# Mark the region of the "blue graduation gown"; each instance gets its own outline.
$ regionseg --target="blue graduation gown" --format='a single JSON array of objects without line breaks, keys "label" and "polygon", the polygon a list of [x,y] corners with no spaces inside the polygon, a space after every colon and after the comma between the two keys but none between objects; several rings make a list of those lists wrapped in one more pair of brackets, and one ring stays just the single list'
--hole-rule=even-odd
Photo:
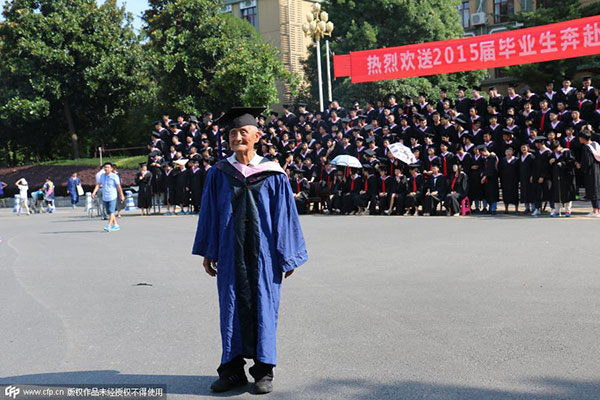
[{"label": "blue graduation gown", "polygon": [[278,165],[263,159],[272,166],[265,171],[246,177],[226,160],[221,161],[208,170],[203,194],[193,253],[217,261],[217,281],[219,298],[222,347],[222,365],[238,357],[251,358],[266,364],[276,365],[276,333],[282,274],[298,267],[307,261],[307,252],[294,199],[288,178]]}]

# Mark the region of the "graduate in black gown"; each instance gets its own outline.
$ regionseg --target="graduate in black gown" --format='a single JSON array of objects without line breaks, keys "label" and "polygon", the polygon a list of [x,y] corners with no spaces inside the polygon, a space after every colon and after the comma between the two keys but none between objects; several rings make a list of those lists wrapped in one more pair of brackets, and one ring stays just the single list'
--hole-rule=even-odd
[{"label": "graduate in black gown", "polygon": [[502,197],[505,207],[505,213],[508,214],[509,210],[509,205],[512,204],[515,206],[515,210],[518,214],[519,198],[518,188],[519,184],[519,164],[518,160],[514,155],[514,149],[511,145],[505,147],[505,157],[500,160],[499,169],[500,182],[502,190]]},{"label": "graduate in black gown", "polygon": [[143,216],[145,215],[149,215],[152,204],[152,188],[151,184],[152,178],[152,173],[148,170],[147,165],[144,161],[143,163],[140,163],[140,171],[136,174],[135,179],[135,184],[138,185],[138,206],[141,210]]},{"label": "graduate in black gown", "polygon": [[546,146],[546,136],[535,136],[535,143],[537,150],[535,159],[533,165],[533,181],[535,193],[535,208],[531,216],[539,216],[542,211],[542,207],[545,202],[549,202],[552,209],[554,208],[554,203],[552,199],[552,173],[549,161],[552,155],[550,150]]},{"label": "graduate in black gown", "polygon": [[530,213],[534,207],[535,199],[535,191],[533,181],[533,165],[535,157],[530,151],[529,146],[527,143],[520,144],[519,167],[520,202],[525,205],[524,213]]},{"label": "graduate in black gown", "polygon": [[550,148],[552,151],[552,157],[549,161],[552,171],[552,183],[553,199],[555,207],[550,216],[557,217],[561,216],[562,208],[564,208],[566,217],[571,217],[571,212],[572,202],[575,198],[576,192],[574,171],[575,165],[575,159],[570,150],[562,147],[559,141],[556,140],[551,143]]},{"label": "graduate in black gown", "polygon": [[193,210],[193,214],[198,214],[200,210],[201,205],[201,201],[202,195],[206,172],[199,164],[198,160],[195,159],[190,161],[190,184],[191,206]]},{"label": "graduate in black gown", "polygon": [[579,133],[579,140],[582,146],[581,155],[581,160],[578,164],[578,168],[580,168],[583,174],[586,194],[586,198],[592,202],[593,211],[588,216],[600,217],[600,145],[596,142],[592,141],[592,134],[589,130],[585,129]]},{"label": "graduate in black gown", "polygon": [[444,205],[447,210],[448,215],[457,216],[459,215],[461,208],[461,204],[464,198],[467,197],[469,189],[469,178],[462,168],[461,164],[454,164],[452,168],[452,174],[448,181],[448,192],[444,200]]},{"label": "graduate in black gown", "polygon": [[393,193],[393,178],[388,175],[388,167],[389,163],[381,163],[377,168],[379,175],[377,193],[378,205],[378,209],[379,213],[383,213],[389,215],[391,212],[391,205]]},{"label": "graduate in black gown", "polygon": [[363,179],[364,185],[363,190],[360,191],[359,201],[357,205],[360,214],[366,213],[367,206],[370,215],[377,215],[379,177],[375,174],[374,168],[369,164],[363,164]]},{"label": "graduate in black gown", "polygon": [[151,184],[153,196],[153,205],[155,208],[156,213],[156,207],[160,208],[161,199],[162,199],[164,191],[164,182],[163,169],[165,162],[163,158],[160,154],[156,153],[150,157],[150,162],[147,166],[152,174],[152,179]]},{"label": "graduate in black gown", "polygon": [[307,201],[309,197],[310,184],[308,180],[306,179],[304,170],[299,168],[293,168],[293,178],[290,182],[296,205],[299,214],[306,214],[308,210],[307,207],[308,204]]},{"label": "graduate in black gown", "polygon": [[[181,159],[174,162],[176,166],[174,179],[175,181],[175,206],[179,206],[180,211],[177,214],[179,215],[190,214],[189,208],[189,188],[190,176],[189,171],[186,167],[188,160],[184,159]],[[176,210],[174,207],[174,214]]]},{"label": "graduate in black gown", "polygon": [[481,210],[481,205],[483,198],[483,186],[481,181],[484,163],[484,158],[482,157],[478,145],[473,148],[473,154],[470,166],[470,170],[466,171],[469,177],[469,198],[474,213],[479,213]]},{"label": "graduate in black gown", "polygon": [[341,214],[343,209],[343,199],[345,194],[346,186],[346,181],[345,174],[343,169],[337,169],[333,179],[331,190],[330,200],[331,208],[331,212],[337,214]]},{"label": "graduate in black gown", "polygon": [[364,183],[363,179],[359,174],[357,168],[351,168],[351,175],[346,178],[344,194],[342,199],[343,203],[342,213],[346,215],[349,214],[353,215],[359,212],[363,211],[359,209],[360,197],[360,193],[364,187]]},{"label": "graduate in black gown", "polygon": [[440,167],[439,162],[434,162],[432,166],[432,173],[427,182],[425,192],[423,203],[423,215],[427,216],[430,215],[436,215],[437,206],[444,201],[446,197],[447,185],[446,179],[440,171]]},{"label": "graduate in black gown", "polygon": [[417,215],[419,205],[421,205],[423,200],[423,193],[425,184],[425,180],[423,176],[420,171],[421,165],[418,163],[410,165],[410,177],[408,181],[408,192],[405,198],[405,203],[406,213],[403,215]]},{"label": "graduate in black gown", "polygon": [[483,165],[481,182],[483,189],[483,197],[488,206],[487,212],[492,215],[496,215],[497,204],[499,197],[498,172],[498,160],[497,156],[489,151],[485,145],[480,145],[479,150],[483,159]]},{"label": "graduate in black gown", "polygon": [[396,215],[402,215],[404,211],[404,201],[406,196],[408,192],[408,181],[406,177],[402,172],[403,168],[400,164],[394,166],[394,177],[388,179],[392,186],[390,194],[390,200],[388,209],[383,212],[389,215],[393,214]]}]

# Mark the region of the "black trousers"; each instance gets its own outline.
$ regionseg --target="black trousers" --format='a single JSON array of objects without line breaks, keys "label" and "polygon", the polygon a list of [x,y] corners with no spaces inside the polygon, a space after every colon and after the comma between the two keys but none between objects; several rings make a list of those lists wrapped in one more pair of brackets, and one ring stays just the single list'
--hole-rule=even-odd
[{"label": "black trousers", "polygon": [[[238,356],[231,361],[225,364],[221,364],[217,370],[220,377],[228,377],[237,374],[244,374],[244,366],[246,363],[242,356]],[[267,364],[254,360],[254,364],[249,370],[250,375],[257,381],[270,374],[273,375],[273,369],[276,365]]]}]

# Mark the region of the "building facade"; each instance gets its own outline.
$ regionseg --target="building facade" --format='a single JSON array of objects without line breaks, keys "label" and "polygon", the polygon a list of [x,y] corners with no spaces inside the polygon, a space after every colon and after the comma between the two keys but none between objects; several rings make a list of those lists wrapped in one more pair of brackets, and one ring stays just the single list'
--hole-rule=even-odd
[{"label": "building facade", "polygon": [[[301,61],[307,57],[311,38],[305,36],[302,29],[302,24],[315,1],[305,0],[224,0],[224,7],[223,11],[244,19],[256,28],[266,41],[279,49],[281,58],[288,71],[303,76],[303,71]],[[284,103],[292,100],[289,88],[281,84],[278,88],[280,94],[280,98]]]},{"label": "building facade", "polygon": [[[458,10],[460,20],[465,32],[465,36],[471,36],[495,33],[510,29],[519,28],[519,24],[508,21],[508,16],[521,12],[531,12],[541,7],[545,7],[549,6],[550,0],[461,0]],[[499,68],[497,69],[490,69],[488,77],[482,84],[484,86],[496,86],[502,90],[510,83],[515,84],[520,84],[514,78],[506,75],[504,69]],[[581,4],[586,5],[599,0],[580,0]]]}]

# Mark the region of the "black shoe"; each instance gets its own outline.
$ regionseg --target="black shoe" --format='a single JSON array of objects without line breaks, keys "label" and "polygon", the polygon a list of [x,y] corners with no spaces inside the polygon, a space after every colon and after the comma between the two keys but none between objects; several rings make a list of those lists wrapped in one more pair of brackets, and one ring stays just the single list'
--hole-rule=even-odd
[{"label": "black shoe", "polygon": [[226,392],[237,387],[240,387],[248,384],[248,380],[245,374],[241,373],[242,374],[236,374],[226,377],[221,377],[211,384],[211,390],[216,393]]},{"label": "black shoe", "polygon": [[254,383],[253,388],[253,392],[256,394],[265,394],[269,393],[273,391],[273,386],[272,382],[273,378],[273,374],[267,374],[262,378]]}]

